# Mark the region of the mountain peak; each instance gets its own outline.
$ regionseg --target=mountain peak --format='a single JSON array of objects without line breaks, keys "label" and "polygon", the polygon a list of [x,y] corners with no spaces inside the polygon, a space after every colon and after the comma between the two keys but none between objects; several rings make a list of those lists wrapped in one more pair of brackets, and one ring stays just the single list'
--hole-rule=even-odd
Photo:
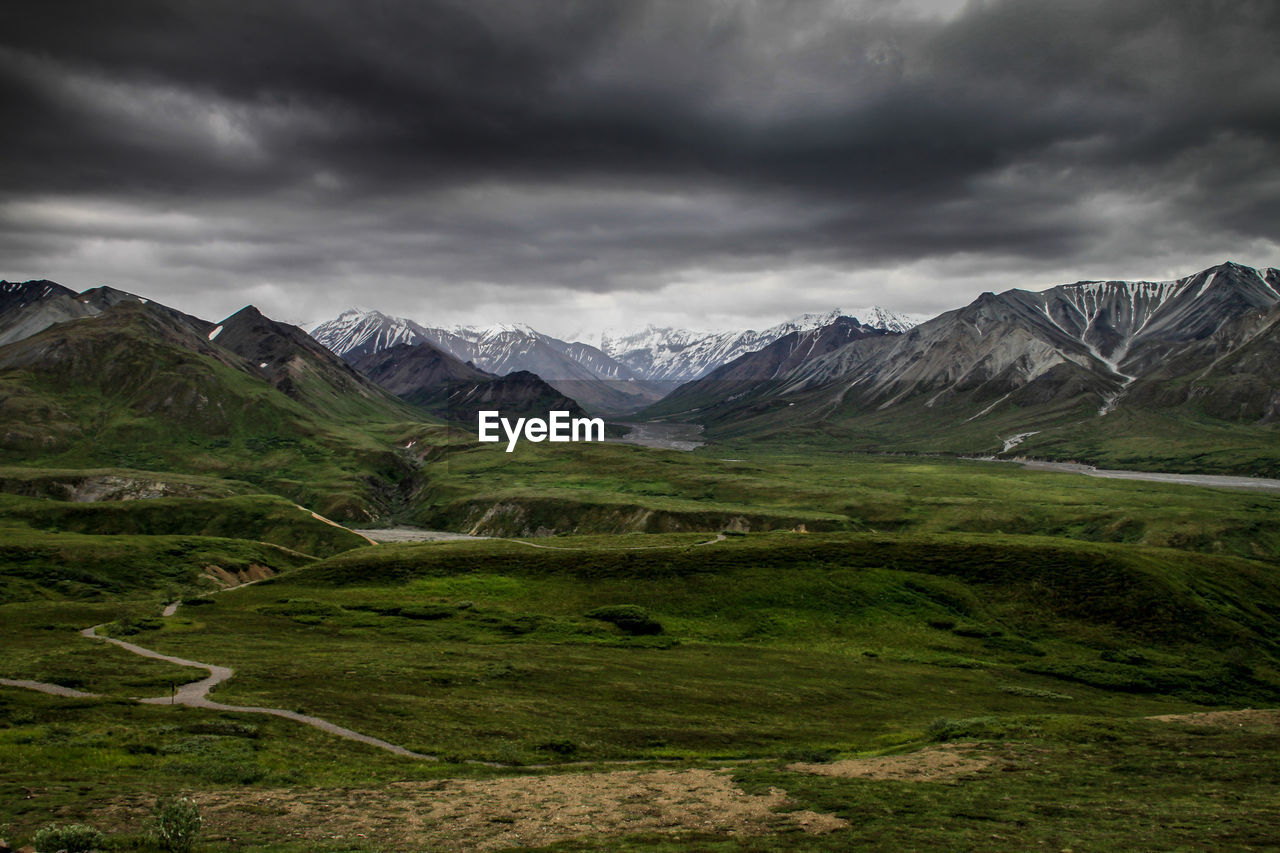
[{"label": "mountain peak", "polygon": [[226,325],[235,322],[252,321],[264,318],[264,315],[253,305],[247,305],[222,320],[220,325]]}]

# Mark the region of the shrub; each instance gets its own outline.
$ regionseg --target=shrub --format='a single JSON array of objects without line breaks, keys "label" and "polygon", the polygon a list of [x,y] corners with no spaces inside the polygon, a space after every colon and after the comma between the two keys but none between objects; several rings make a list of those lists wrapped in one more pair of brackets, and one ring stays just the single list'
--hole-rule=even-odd
[{"label": "shrub", "polygon": [[447,605],[439,604],[424,604],[399,607],[397,615],[403,618],[419,620],[437,620],[447,618],[456,614],[456,609]]},{"label": "shrub", "polygon": [[951,629],[955,635],[965,637],[982,639],[996,637],[1001,635],[1003,631],[997,628],[991,628],[986,626],[974,624],[961,624]]},{"label": "shrub", "polygon": [[661,624],[643,608],[635,605],[609,605],[596,608],[586,613],[587,618],[611,623],[627,634],[638,635],[651,635],[661,633],[663,629]]},{"label": "shrub", "polygon": [[343,613],[343,608],[329,603],[303,598],[297,599],[286,599],[275,604],[257,608],[259,612],[270,615],[284,617],[299,624],[318,625],[340,617]]},{"label": "shrub", "polygon": [[1133,649],[1125,649],[1123,650],[1104,650],[1100,655],[1101,660],[1105,661],[1131,665],[1144,666],[1151,664],[1152,662],[1141,650]]},{"label": "shrub", "polygon": [[194,777],[221,785],[250,785],[266,776],[266,769],[252,760],[231,758],[229,759],[214,759],[192,762],[181,762],[170,765],[169,770],[183,777]]},{"label": "shrub", "polygon": [[792,750],[783,753],[782,758],[789,761],[817,764],[833,762],[839,754],[837,750],[829,748],[800,748]]},{"label": "shrub", "polygon": [[1001,685],[999,689],[1003,692],[1008,694],[1032,698],[1036,698],[1054,700],[1072,700],[1071,696],[1066,694],[1044,689],[1024,687],[1017,685]]},{"label": "shrub", "polygon": [[131,636],[145,631],[161,629],[164,624],[162,619],[153,617],[137,618],[127,616],[107,625],[107,633],[112,636]]},{"label": "shrub", "polygon": [[547,752],[566,757],[575,754],[578,750],[578,745],[572,741],[565,739],[558,739],[539,744],[536,748],[538,751]]},{"label": "shrub", "polygon": [[1045,657],[1047,653],[1029,641],[1019,637],[1009,636],[995,636],[984,640],[983,645],[990,648],[1012,652],[1016,654],[1037,657]]},{"label": "shrub", "polygon": [[66,825],[50,825],[38,831],[35,837],[35,848],[38,853],[57,853],[62,850],[68,853],[88,853],[100,847],[105,841],[105,835],[95,828],[81,824],[68,824]]},{"label": "shrub", "polygon": [[186,853],[191,850],[202,826],[202,820],[195,802],[187,797],[162,797],[157,800],[152,812],[150,824],[150,833],[153,839],[162,849],[176,853]]},{"label": "shrub", "polygon": [[977,717],[979,718],[957,719],[938,718],[931,722],[927,729],[927,739],[936,742],[945,742],[963,739],[993,740],[1026,737],[1038,734],[1033,724],[1017,720],[992,717]]}]

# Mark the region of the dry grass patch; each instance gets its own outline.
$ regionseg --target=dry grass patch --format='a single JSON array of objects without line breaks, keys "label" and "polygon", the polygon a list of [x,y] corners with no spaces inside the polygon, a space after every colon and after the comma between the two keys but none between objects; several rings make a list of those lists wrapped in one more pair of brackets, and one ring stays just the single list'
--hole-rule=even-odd
[{"label": "dry grass patch", "polygon": [[1254,728],[1280,729],[1280,709],[1243,709],[1245,710],[1215,711],[1184,714],[1153,715],[1150,719],[1166,722],[1173,722],[1219,728],[1249,727]]},{"label": "dry grass patch", "polygon": [[819,834],[848,827],[843,819],[810,811],[777,812],[790,804],[785,791],[775,788],[764,794],[748,795],[734,784],[727,771],[688,769],[565,774],[497,779],[393,783],[379,789],[329,790],[271,789],[197,795],[209,834],[228,839],[263,829],[263,821],[279,822],[282,836],[303,839],[364,838],[395,850],[429,849],[478,850],[546,844],[569,839],[651,832],[696,832],[743,836],[785,831]]},{"label": "dry grass patch", "polygon": [[789,771],[844,778],[862,778],[876,780],[914,781],[945,781],[992,767],[1004,762],[1000,756],[978,753],[975,744],[959,743],[929,747],[913,753],[846,760],[828,763],[795,763],[785,766]]}]

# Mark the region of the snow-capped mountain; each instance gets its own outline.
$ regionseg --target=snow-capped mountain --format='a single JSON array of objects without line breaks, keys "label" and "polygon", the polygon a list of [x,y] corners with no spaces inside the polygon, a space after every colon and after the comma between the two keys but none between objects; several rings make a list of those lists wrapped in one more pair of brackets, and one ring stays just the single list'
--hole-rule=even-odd
[{"label": "snow-capped mountain", "polygon": [[668,383],[682,383],[699,378],[747,353],[757,351],[793,332],[805,332],[830,326],[841,318],[856,320],[859,325],[889,332],[902,333],[916,325],[914,318],[874,306],[851,312],[836,310],[824,313],[807,313],[763,330],[704,332],[684,329],[647,326],[642,330],[628,334],[606,331],[599,336],[599,349],[648,380]]},{"label": "snow-capped mountain", "polygon": [[348,361],[401,344],[429,343],[443,351],[484,371],[501,376],[518,371],[532,372],[588,410],[607,413],[631,412],[660,398],[667,389],[645,382],[641,375],[588,344],[565,342],[523,324],[497,324],[490,326],[428,327],[408,319],[392,317],[373,310],[349,309],[336,319],[315,325],[309,332],[315,339]]},{"label": "snow-capped mountain", "polygon": [[737,361],[677,390],[660,404],[664,414],[680,411],[731,421],[747,411],[767,410],[764,399],[776,406],[812,406],[803,416],[819,418],[857,417],[900,408],[956,429],[1014,415],[1035,428],[1064,413],[1090,409],[1103,418],[1120,407],[1145,411],[1183,406],[1227,420],[1267,422],[1280,418],[1280,388],[1275,380],[1274,353],[1280,342],[1280,270],[1255,268],[1229,262],[1174,281],[1087,281],[1036,291],[1014,289],[1000,294],[984,293],[968,306],[941,315],[901,335],[861,338],[786,367],[746,373]]},{"label": "snow-capped mountain", "polygon": [[320,343],[349,362],[361,356],[391,348],[399,344],[414,344],[431,340],[429,330],[411,320],[389,316],[375,310],[353,308],[345,311],[333,320],[305,325],[301,327]]},{"label": "snow-capped mountain", "polygon": [[[572,343],[540,332],[525,324],[502,323],[489,326],[429,327],[409,319],[393,317],[374,310],[354,308],[329,321],[305,327],[318,341],[348,361],[401,344],[428,343],[482,370],[499,375],[527,369],[591,409],[620,413],[655,401],[677,385],[702,376],[746,353],[757,351],[787,335],[827,327],[842,317],[856,319],[860,325],[889,332],[903,332],[915,325],[914,318],[873,306],[853,312],[834,311],[804,314],[761,331],[749,330],[710,332],[649,326],[637,332],[622,334],[611,331],[577,336]],[[614,387],[595,387],[602,382]]]}]

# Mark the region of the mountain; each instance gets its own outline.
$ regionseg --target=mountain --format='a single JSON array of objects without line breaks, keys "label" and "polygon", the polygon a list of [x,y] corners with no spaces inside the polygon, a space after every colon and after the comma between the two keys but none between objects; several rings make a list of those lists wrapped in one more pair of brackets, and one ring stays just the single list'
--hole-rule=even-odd
[{"label": "mountain", "polygon": [[584,344],[565,342],[521,324],[503,324],[487,327],[432,328],[401,318],[396,318],[374,311],[351,309],[333,320],[316,325],[309,331],[313,338],[348,361],[401,344],[429,343],[439,350],[488,373],[502,375],[520,371],[533,372],[564,395],[577,401],[588,411],[612,414],[629,413],[659,399],[667,389],[645,382],[639,375],[595,348]]},{"label": "mountain", "polygon": [[854,341],[866,339],[877,339],[899,334],[859,323],[855,318],[838,315],[827,317],[831,321],[815,328],[792,331],[756,351],[746,353],[715,369],[705,376],[681,386],[661,401],[640,413],[648,418],[697,410],[706,405],[735,400],[745,390],[758,397],[808,362],[833,352]]},{"label": "mountain", "polygon": [[[298,327],[271,320],[253,306],[247,306],[205,332],[209,340],[244,359],[250,369],[286,395],[327,416],[358,415],[367,404],[395,406],[395,398],[335,355]],[[412,415],[406,410],[404,419],[413,419]]]},{"label": "mountain", "polygon": [[[383,512],[389,495],[412,473],[384,435],[420,418],[415,411],[359,375],[296,328],[274,323],[250,308],[217,325],[118,290],[97,287],[74,298],[93,313],[59,322],[0,347],[0,464],[163,471],[234,478],[313,507],[327,515],[369,521]],[[54,292],[47,299],[18,306],[0,314],[0,322],[69,296]],[[274,372],[247,360],[263,353],[279,358],[283,365]]]},{"label": "mountain", "polygon": [[638,332],[628,334],[604,333],[600,335],[600,350],[648,380],[674,385],[697,379],[747,353],[757,351],[787,335],[828,326],[841,317],[856,321],[861,326],[892,332],[904,332],[916,324],[911,318],[879,307],[872,307],[848,313],[837,310],[823,314],[805,314],[761,331],[700,332],[687,329],[661,328],[650,325]]},{"label": "mountain", "polygon": [[11,282],[0,279],[0,314],[5,314],[32,304],[60,296],[76,297],[75,292],[57,283],[45,280],[31,280],[24,282]]},{"label": "mountain", "polygon": [[[745,353],[755,351],[791,333],[827,326],[843,313],[806,314],[762,331],[703,332],[649,326],[640,332],[623,335],[610,333],[576,336],[572,343],[540,332],[524,324],[501,324],[485,327],[466,326],[432,327],[372,310],[350,309],[332,320],[313,325],[308,331],[317,340],[348,361],[401,344],[427,343],[486,372],[501,375],[518,370],[532,371],[564,394],[580,402],[588,410],[612,414],[628,414],[657,401],[682,383],[699,377]],[[888,331],[904,331],[914,324],[912,319],[876,306],[858,312],[870,319],[863,325]]]},{"label": "mountain", "polygon": [[552,410],[565,410],[578,417],[584,414],[581,407],[534,374],[527,371],[517,371],[501,376],[490,374],[462,362],[429,343],[400,343],[388,348],[360,355],[351,362],[352,366],[370,379],[407,402],[419,406],[452,422],[474,424],[478,410],[493,409],[512,416],[545,415]]},{"label": "mountain", "polygon": [[332,352],[347,360],[390,348],[398,344],[414,344],[433,341],[428,329],[410,320],[390,316],[377,311],[351,308],[332,320],[300,327]]},{"label": "mountain", "polygon": [[[1058,286],[1039,292],[1020,290],[983,294],[969,305],[922,324],[903,334],[859,339],[771,374],[681,388],[660,406],[663,412],[707,424],[712,434],[782,433],[792,421],[806,428],[837,429],[874,448],[952,449],[973,452],[1041,449],[1105,457],[1106,446],[1161,430],[1208,436],[1217,421],[1264,426],[1275,421],[1280,402],[1280,364],[1275,361],[1280,272],[1227,263],[1178,280],[1158,282],[1090,281]],[[1129,458],[1141,455],[1138,441]]]},{"label": "mountain", "polygon": [[54,324],[99,313],[100,309],[81,300],[75,292],[56,283],[44,280],[21,282],[0,281],[0,345],[17,341],[33,335]]}]

